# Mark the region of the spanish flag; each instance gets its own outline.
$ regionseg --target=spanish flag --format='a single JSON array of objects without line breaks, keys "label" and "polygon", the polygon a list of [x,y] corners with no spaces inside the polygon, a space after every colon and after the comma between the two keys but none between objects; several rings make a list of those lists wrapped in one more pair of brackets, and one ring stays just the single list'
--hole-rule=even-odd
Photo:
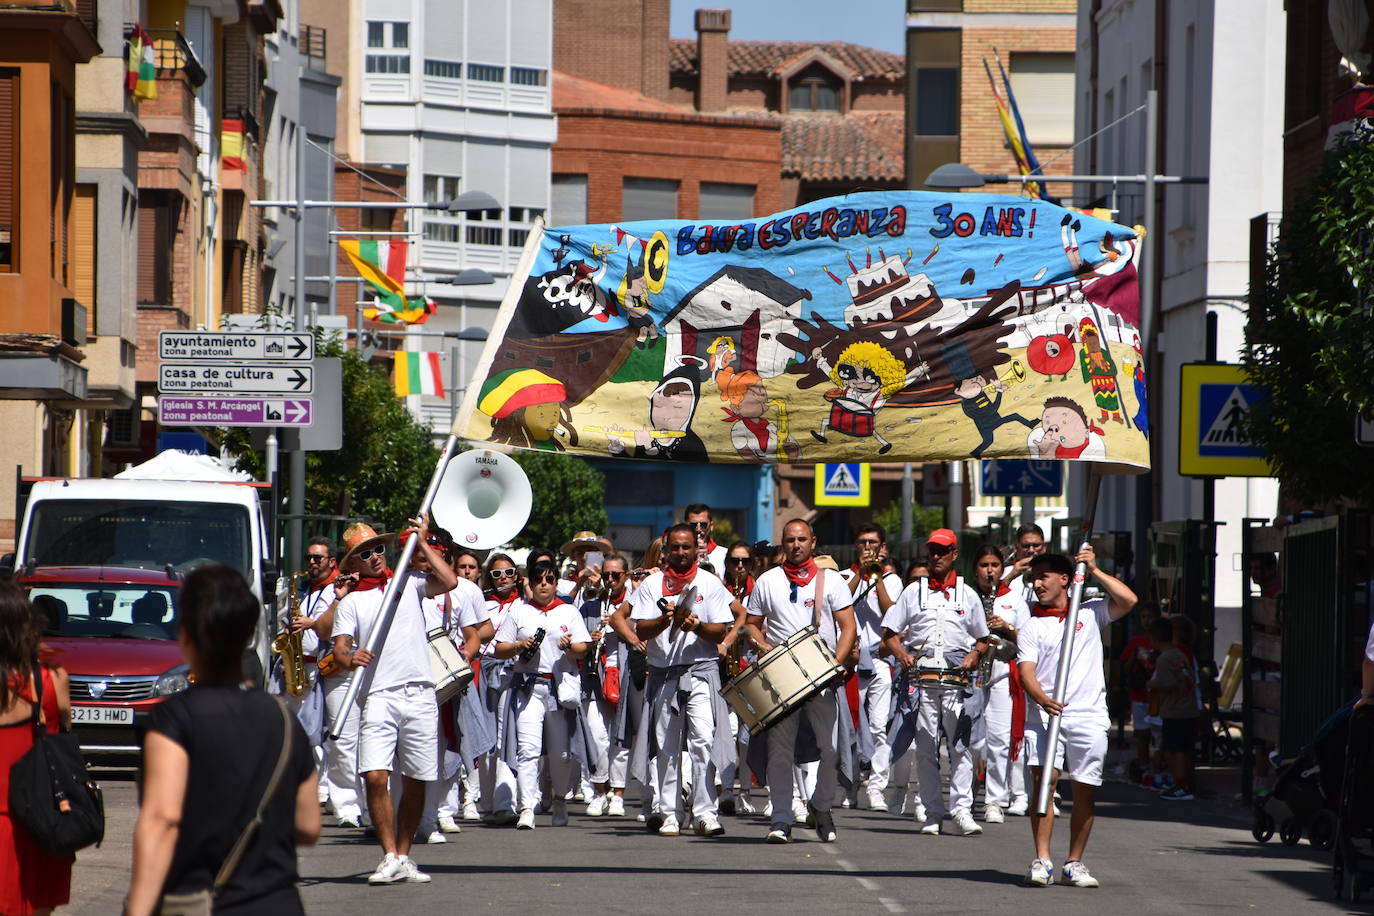
[{"label": "spanish flag", "polygon": [[222,120],[221,137],[222,168],[226,170],[246,171],[246,163],[244,157],[244,123],[242,119],[231,119],[227,118]]},{"label": "spanish flag", "polygon": [[393,356],[393,382],[396,396],[420,395],[432,395],[442,398],[446,396],[442,381],[442,374],[440,354],[436,352],[397,351]]}]

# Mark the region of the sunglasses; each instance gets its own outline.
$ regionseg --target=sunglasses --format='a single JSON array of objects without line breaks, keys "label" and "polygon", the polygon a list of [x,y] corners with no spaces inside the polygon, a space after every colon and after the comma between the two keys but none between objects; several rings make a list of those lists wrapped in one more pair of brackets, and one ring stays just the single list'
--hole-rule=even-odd
[{"label": "sunglasses", "polygon": [[379,556],[383,556],[385,552],[385,548],[378,546],[360,550],[355,556],[360,560],[366,561],[375,555]]},{"label": "sunglasses", "polygon": [[689,523],[692,527],[698,530],[705,530],[711,527],[712,523],[708,521],[697,521]]},{"label": "sunglasses", "polygon": [[327,562],[331,557],[327,555],[322,555],[308,554],[306,558],[306,563]]},{"label": "sunglasses", "polygon": [[943,556],[949,553],[953,548],[949,546],[941,545],[928,545],[928,552],[933,557]]},{"label": "sunglasses", "polygon": [[604,574],[609,578],[614,579],[620,579],[625,577],[626,573],[623,571],[608,571]]},{"label": "sunglasses", "polygon": [[489,574],[493,580],[497,580],[505,578],[510,578],[515,579],[518,575],[518,571],[514,568],[503,568],[489,570]]},{"label": "sunglasses", "polygon": [[551,583],[556,584],[558,580],[556,576],[548,574],[543,574],[532,580],[534,582],[538,584]]},{"label": "sunglasses", "polygon": [[751,558],[747,557],[727,557],[726,561],[728,564],[741,565],[746,565],[751,562]]}]

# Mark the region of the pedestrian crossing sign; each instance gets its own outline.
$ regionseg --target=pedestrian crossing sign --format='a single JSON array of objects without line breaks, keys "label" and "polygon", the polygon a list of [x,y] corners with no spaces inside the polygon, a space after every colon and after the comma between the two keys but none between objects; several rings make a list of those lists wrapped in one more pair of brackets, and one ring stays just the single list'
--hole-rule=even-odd
[{"label": "pedestrian crossing sign", "polygon": [[818,506],[869,506],[871,501],[870,468],[868,463],[848,462],[850,463],[815,464],[814,504]]},{"label": "pedestrian crossing sign", "polygon": [[1180,384],[1179,473],[1184,476],[1220,477],[1235,476],[1272,476],[1272,471],[1262,449],[1249,439],[1247,430],[1251,414],[1264,400],[1265,392],[1249,382],[1242,366],[1216,363],[1189,363],[1181,366]]}]

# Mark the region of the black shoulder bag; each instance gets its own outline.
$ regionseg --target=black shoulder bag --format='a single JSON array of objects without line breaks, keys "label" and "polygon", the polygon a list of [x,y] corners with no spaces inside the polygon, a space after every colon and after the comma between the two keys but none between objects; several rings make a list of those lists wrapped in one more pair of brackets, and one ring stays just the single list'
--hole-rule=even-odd
[{"label": "black shoulder bag", "polygon": [[67,856],[103,840],[105,820],[101,789],[90,778],[75,734],[67,730],[50,735],[40,720],[43,695],[42,670],[35,664],[34,671],[35,696],[32,720],[35,744],[13,764],[10,775],[9,802],[11,815],[23,825],[37,846],[55,856]]}]

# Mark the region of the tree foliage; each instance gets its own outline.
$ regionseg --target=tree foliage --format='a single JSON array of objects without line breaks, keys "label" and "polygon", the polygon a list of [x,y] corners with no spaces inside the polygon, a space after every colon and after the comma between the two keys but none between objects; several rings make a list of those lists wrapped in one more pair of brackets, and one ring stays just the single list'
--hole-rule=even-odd
[{"label": "tree foliage", "polygon": [[[944,525],[945,508],[939,506],[927,507],[912,503],[913,538],[918,540],[934,530]],[[889,545],[897,543],[900,536],[901,508],[900,499],[891,501],[888,505],[874,513],[872,522],[884,528]]]},{"label": "tree foliage", "polygon": [[1249,436],[1267,452],[1286,491],[1297,497],[1319,503],[1347,497],[1367,504],[1374,499],[1374,451],[1354,444],[1355,416],[1374,416],[1374,374],[1370,370],[1370,352],[1374,347],[1374,320],[1371,316],[1371,277],[1374,273],[1374,131],[1360,130],[1327,152],[1319,175],[1284,216],[1262,287],[1251,292],[1243,362],[1252,381],[1268,392],[1267,408],[1251,412]]},{"label": "tree foliage", "polygon": [[580,530],[589,530],[602,534],[608,525],[605,511],[606,487],[604,475],[581,459],[573,456],[535,451],[516,451],[513,456],[528,476],[533,492],[533,504],[530,518],[521,533],[512,541],[515,547],[550,547],[556,549]]},{"label": "tree foliage", "polygon": [[[428,429],[417,422],[397,397],[384,370],[367,362],[356,350],[345,350],[337,339],[317,338],[316,354],[342,358],[343,447],[335,451],[314,451],[307,453],[306,514],[365,517],[388,530],[398,530],[420,505],[439,456]],[[247,429],[221,429],[220,441],[237,457],[237,466],[265,480],[265,455],[253,449]]]}]

